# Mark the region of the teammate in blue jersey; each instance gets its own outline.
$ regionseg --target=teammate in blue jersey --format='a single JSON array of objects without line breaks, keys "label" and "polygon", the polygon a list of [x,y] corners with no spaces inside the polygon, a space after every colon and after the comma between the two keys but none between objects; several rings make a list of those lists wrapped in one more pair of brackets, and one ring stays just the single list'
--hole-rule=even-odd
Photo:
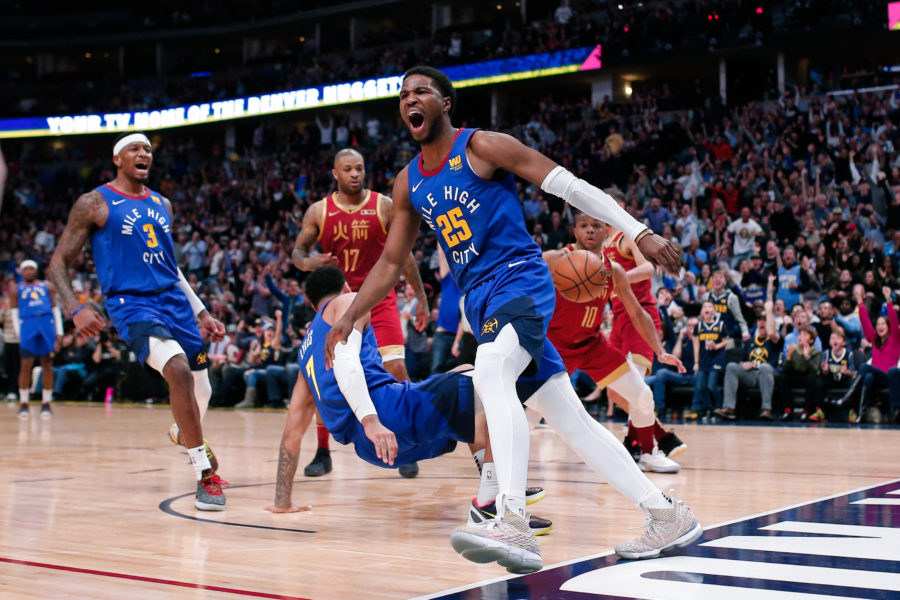
[{"label": "teammate in blue jersey", "polygon": [[55,301],[52,287],[45,282],[37,279],[38,269],[34,260],[25,260],[20,265],[21,282],[10,284],[9,294],[13,325],[20,340],[20,368],[18,385],[20,402],[18,413],[20,419],[28,419],[30,415],[29,406],[29,395],[32,372],[35,359],[39,359],[42,369],[42,399],[41,418],[48,419],[52,417],[51,405],[53,385],[53,373],[52,362],[57,340],[63,333],[61,312]]},{"label": "teammate in blue jersey", "polygon": [[[450,540],[456,550],[475,562],[497,561],[512,572],[529,572],[543,567],[539,549],[524,520],[524,494],[529,452],[529,428],[520,399],[539,411],[584,460],[649,517],[643,537],[615,548],[625,558],[653,557],[670,548],[685,546],[701,535],[702,529],[686,505],[665,495],[648,480],[613,434],[589,417],[572,387],[558,353],[544,337],[556,302],[551,276],[540,250],[527,233],[514,186],[513,173],[568,202],[580,210],[625,232],[652,263],[677,273],[681,255],[675,247],[632,218],[608,195],[507,134],[454,128],[450,117],[455,105],[455,90],[446,75],[431,67],[416,67],[405,73],[399,97],[400,115],[422,151],[394,180],[394,220],[382,254],[344,316],[334,324],[323,349],[330,364],[337,342],[346,341],[356,321],[381,299],[397,281],[423,219],[435,232],[461,291],[466,294],[465,313],[479,340],[474,369],[474,387],[483,401],[499,483],[496,521],[456,529]],[[635,426],[652,425],[654,418],[652,398],[627,390]]]},{"label": "teammate in blue jersey", "polygon": [[217,461],[203,437],[201,425],[211,394],[206,355],[202,350],[201,329],[213,342],[224,338],[224,327],[206,311],[175,262],[171,232],[173,217],[171,201],[145,186],[153,160],[150,140],[142,132],[120,136],[113,146],[113,161],[118,171],[114,180],[83,195],[75,202],[50,264],[49,275],[59,294],[63,308],[72,318],[79,334],[89,336],[100,334],[107,322],[88,304],[79,304],[68,276],[68,268],[90,237],[93,256],[110,320],[139,360],[161,373],[169,385],[171,408],[177,425],[169,432],[172,440],[185,445],[198,480],[195,505],[199,510],[223,510],[226,502],[221,488],[228,485],[216,475]]},{"label": "teammate in blue jersey", "polygon": [[[295,386],[281,443],[274,505],[265,508],[276,513],[308,510],[306,506],[294,505],[291,500],[292,488],[302,438],[316,410],[336,441],[342,444],[352,444],[359,458],[377,466],[388,467],[436,457],[452,451],[459,442],[468,443],[475,454],[484,449],[481,484],[469,512],[471,522],[480,522],[496,516],[494,501],[498,487],[491,454],[487,444],[487,429],[471,378],[471,366],[465,365],[447,373],[438,374],[420,382],[398,381],[384,366],[370,322],[369,312],[356,321],[348,344],[337,346],[334,369],[325,369],[323,348],[331,325],[341,317],[354,298],[341,270],[333,266],[321,266],[314,271],[305,282],[306,294],[317,310],[298,353],[300,375]],[[536,536],[548,532],[553,525],[548,520],[529,515],[529,527]],[[544,496],[542,488],[526,488],[526,502],[535,502]]]}]

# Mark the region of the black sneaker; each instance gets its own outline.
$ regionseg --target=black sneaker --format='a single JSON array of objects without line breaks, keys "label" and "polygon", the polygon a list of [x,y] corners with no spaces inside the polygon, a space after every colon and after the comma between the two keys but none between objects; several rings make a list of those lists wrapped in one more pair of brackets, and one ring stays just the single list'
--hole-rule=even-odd
[{"label": "black sneaker", "polygon": [[636,463],[640,461],[642,453],[642,449],[636,440],[631,439],[627,434],[623,441],[623,443],[630,454]]},{"label": "black sneaker", "polygon": [[405,465],[400,465],[398,469],[399,473],[403,478],[407,478],[409,479],[417,477],[419,473],[419,468],[417,463],[413,462]]},{"label": "black sneaker", "polygon": [[545,497],[545,490],[541,487],[536,486],[534,487],[527,487],[525,493],[526,505],[530,505],[535,503],[539,501]]},{"label": "black sneaker", "polygon": [[44,420],[48,420],[52,418],[53,414],[49,403],[42,403],[40,414],[40,418]]},{"label": "black sneaker", "polygon": [[307,477],[315,477],[322,476],[332,471],[332,462],[329,449],[319,448],[313,460],[304,468],[304,475]]},{"label": "black sneaker", "polygon": [[687,449],[686,444],[682,441],[673,433],[669,432],[657,441],[657,445],[659,449],[666,457],[671,458],[680,454]]},{"label": "black sneaker", "polygon": [[25,420],[29,419],[30,415],[29,404],[27,403],[20,403],[18,408],[17,415],[20,420]]},{"label": "black sneaker", "polygon": [[[479,507],[475,499],[473,499],[469,512],[469,524],[477,524],[494,519],[496,515],[496,503],[493,501],[483,506]],[[553,525],[551,521],[529,514],[529,527],[535,536],[545,535],[552,529]]]}]

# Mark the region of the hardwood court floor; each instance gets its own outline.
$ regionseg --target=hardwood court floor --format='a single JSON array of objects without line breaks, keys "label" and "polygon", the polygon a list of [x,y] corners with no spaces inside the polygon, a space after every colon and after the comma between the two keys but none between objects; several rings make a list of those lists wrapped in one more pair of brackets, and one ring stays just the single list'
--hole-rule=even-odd
[{"label": "hardwood court floor", "polygon": [[[466,449],[421,465],[420,477],[411,481],[359,461],[347,446],[334,449],[334,472],[320,479],[297,478],[294,500],[314,505],[311,512],[277,516],[262,510],[273,498],[277,453],[285,412],[214,410],[206,417],[205,431],[220,459],[222,475],[232,483],[226,512],[202,513],[193,509],[194,482],[185,454],[170,444],[165,433],[172,418],[167,407],[60,405],[51,421],[39,421],[35,404],[30,422],[16,420],[14,404],[0,405],[0,597],[5,599],[46,598],[111,599],[282,597],[317,600],[409,598],[507,574],[500,566],[470,564],[452,551],[447,537],[463,519],[477,485],[477,472]],[[706,526],[896,478],[896,463],[888,449],[896,447],[897,429],[757,427],[688,425],[675,428],[690,448],[678,458],[684,469],[678,474],[649,476],[661,488],[675,487]],[[540,539],[545,565],[611,550],[616,543],[636,536],[643,519],[632,505],[587,469],[551,430],[539,428],[532,431],[531,484],[544,486],[549,494],[532,509],[555,522],[554,531]],[[312,430],[304,441],[299,472],[312,456],[315,439]],[[621,438],[621,424],[611,425]]]}]

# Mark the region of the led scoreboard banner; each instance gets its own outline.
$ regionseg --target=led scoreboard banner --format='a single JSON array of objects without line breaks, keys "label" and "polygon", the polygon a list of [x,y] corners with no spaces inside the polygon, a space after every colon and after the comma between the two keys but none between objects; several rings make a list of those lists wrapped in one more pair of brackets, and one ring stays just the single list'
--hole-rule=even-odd
[{"label": "led scoreboard banner", "polygon": [[[147,111],[117,112],[0,119],[0,138],[27,138],[106,133],[117,133],[137,130],[146,131],[220,122],[249,117],[280,114],[300,110],[397,97],[402,83],[402,74],[237,98],[170,107]],[[456,87],[469,87],[556,75],[601,68],[601,46],[579,48],[442,68]]]}]

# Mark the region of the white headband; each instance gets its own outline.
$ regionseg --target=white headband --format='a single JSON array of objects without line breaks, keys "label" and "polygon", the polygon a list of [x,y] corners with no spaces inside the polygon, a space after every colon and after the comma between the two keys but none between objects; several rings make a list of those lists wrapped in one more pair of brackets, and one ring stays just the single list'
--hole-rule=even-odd
[{"label": "white headband", "polygon": [[38,267],[36,262],[30,259],[26,259],[20,263],[20,269],[23,270],[29,267],[31,267],[37,269],[37,266]]},{"label": "white headband", "polygon": [[152,146],[147,136],[142,133],[133,133],[123,138],[116,143],[113,149],[113,156],[117,156],[120,152],[130,144],[139,142],[147,144],[148,146]]}]

